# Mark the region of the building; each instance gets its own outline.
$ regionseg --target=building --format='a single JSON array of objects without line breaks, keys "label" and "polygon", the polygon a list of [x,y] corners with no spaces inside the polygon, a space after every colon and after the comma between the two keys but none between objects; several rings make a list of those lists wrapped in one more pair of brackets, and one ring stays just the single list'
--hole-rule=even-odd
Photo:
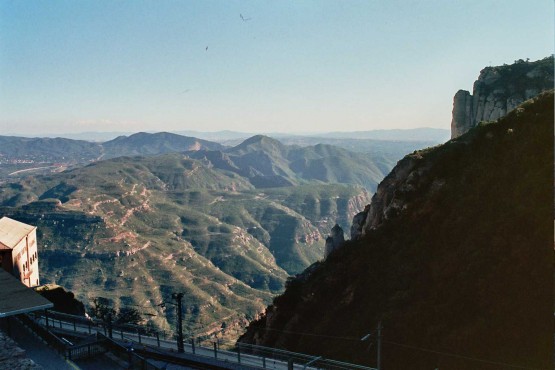
[{"label": "building", "polygon": [[12,274],[28,287],[39,286],[39,276],[37,248],[36,227],[16,221],[7,217],[0,218],[0,267],[4,270]]}]

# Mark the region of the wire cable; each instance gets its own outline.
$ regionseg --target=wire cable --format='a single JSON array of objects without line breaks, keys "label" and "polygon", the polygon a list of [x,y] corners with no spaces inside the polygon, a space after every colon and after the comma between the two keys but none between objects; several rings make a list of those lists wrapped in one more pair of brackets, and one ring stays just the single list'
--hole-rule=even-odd
[{"label": "wire cable", "polygon": [[426,352],[448,356],[457,358],[479,362],[509,367],[521,369],[532,370],[542,370],[538,368],[533,368],[517,365],[505,363],[474,357],[458,354],[440,351],[409,345],[386,340],[381,340],[385,343],[397,346]]}]

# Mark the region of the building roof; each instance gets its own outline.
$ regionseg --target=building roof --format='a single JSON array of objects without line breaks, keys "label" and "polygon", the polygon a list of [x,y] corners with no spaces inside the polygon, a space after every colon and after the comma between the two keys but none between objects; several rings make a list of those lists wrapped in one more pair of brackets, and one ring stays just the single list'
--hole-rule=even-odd
[{"label": "building roof", "polygon": [[0,250],[5,249],[12,249],[24,238],[32,231],[37,228],[34,226],[28,225],[18,221],[11,219],[7,217],[2,217],[0,220]]},{"label": "building roof", "polygon": [[32,289],[26,286],[13,276],[2,269],[0,269],[0,318],[45,309],[52,308],[53,304]]}]

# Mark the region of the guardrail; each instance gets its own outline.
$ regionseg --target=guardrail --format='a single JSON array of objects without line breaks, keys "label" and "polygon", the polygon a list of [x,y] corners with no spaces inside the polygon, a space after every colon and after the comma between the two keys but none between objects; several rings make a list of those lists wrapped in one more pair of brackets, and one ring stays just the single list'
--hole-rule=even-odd
[{"label": "guardrail", "polygon": [[[226,350],[220,349],[220,345],[225,342],[216,339],[210,340],[194,337],[189,337],[184,346],[184,353],[193,355],[253,367],[267,369],[330,369],[375,370],[374,368],[327,359],[320,357],[278,349],[242,343],[230,343],[231,348]],[[177,352],[178,348],[174,335],[166,332],[148,331],[139,326],[120,326],[114,325],[110,327],[99,321],[90,320],[84,317],[49,311],[47,315],[35,312],[33,316],[35,325],[44,326],[42,330],[50,330],[84,336],[99,333],[105,338],[123,341],[127,341],[145,349],[149,348]],[[73,347],[67,357],[93,354],[97,350],[91,343]],[[146,361],[140,357],[134,361]]]},{"label": "guardrail", "polygon": [[74,345],[65,338],[58,336],[46,327],[42,326],[39,321],[26,314],[16,316],[18,320],[28,327],[54,349],[60,353],[64,357],[70,360],[76,360],[84,358],[89,358],[111,351],[127,362],[130,368],[148,370],[161,370],[163,369],[150,363],[144,358],[111,340],[105,338],[99,338],[96,334],[94,339],[85,343]]}]

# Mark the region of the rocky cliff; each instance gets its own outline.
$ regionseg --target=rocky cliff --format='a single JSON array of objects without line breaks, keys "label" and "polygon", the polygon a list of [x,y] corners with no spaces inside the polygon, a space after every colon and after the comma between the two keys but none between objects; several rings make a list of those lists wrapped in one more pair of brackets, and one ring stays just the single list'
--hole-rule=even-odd
[{"label": "rocky cliff", "polygon": [[474,83],[472,96],[469,91],[459,90],[454,97],[451,128],[451,137],[455,138],[465,133],[482,121],[492,121],[502,117],[526,100],[538,95],[542,91],[552,89],[554,85],[554,73],[553,56],[534,62],[520,60],[511,65],[507,65],[485,68],[481,71],[478,79]]}]

